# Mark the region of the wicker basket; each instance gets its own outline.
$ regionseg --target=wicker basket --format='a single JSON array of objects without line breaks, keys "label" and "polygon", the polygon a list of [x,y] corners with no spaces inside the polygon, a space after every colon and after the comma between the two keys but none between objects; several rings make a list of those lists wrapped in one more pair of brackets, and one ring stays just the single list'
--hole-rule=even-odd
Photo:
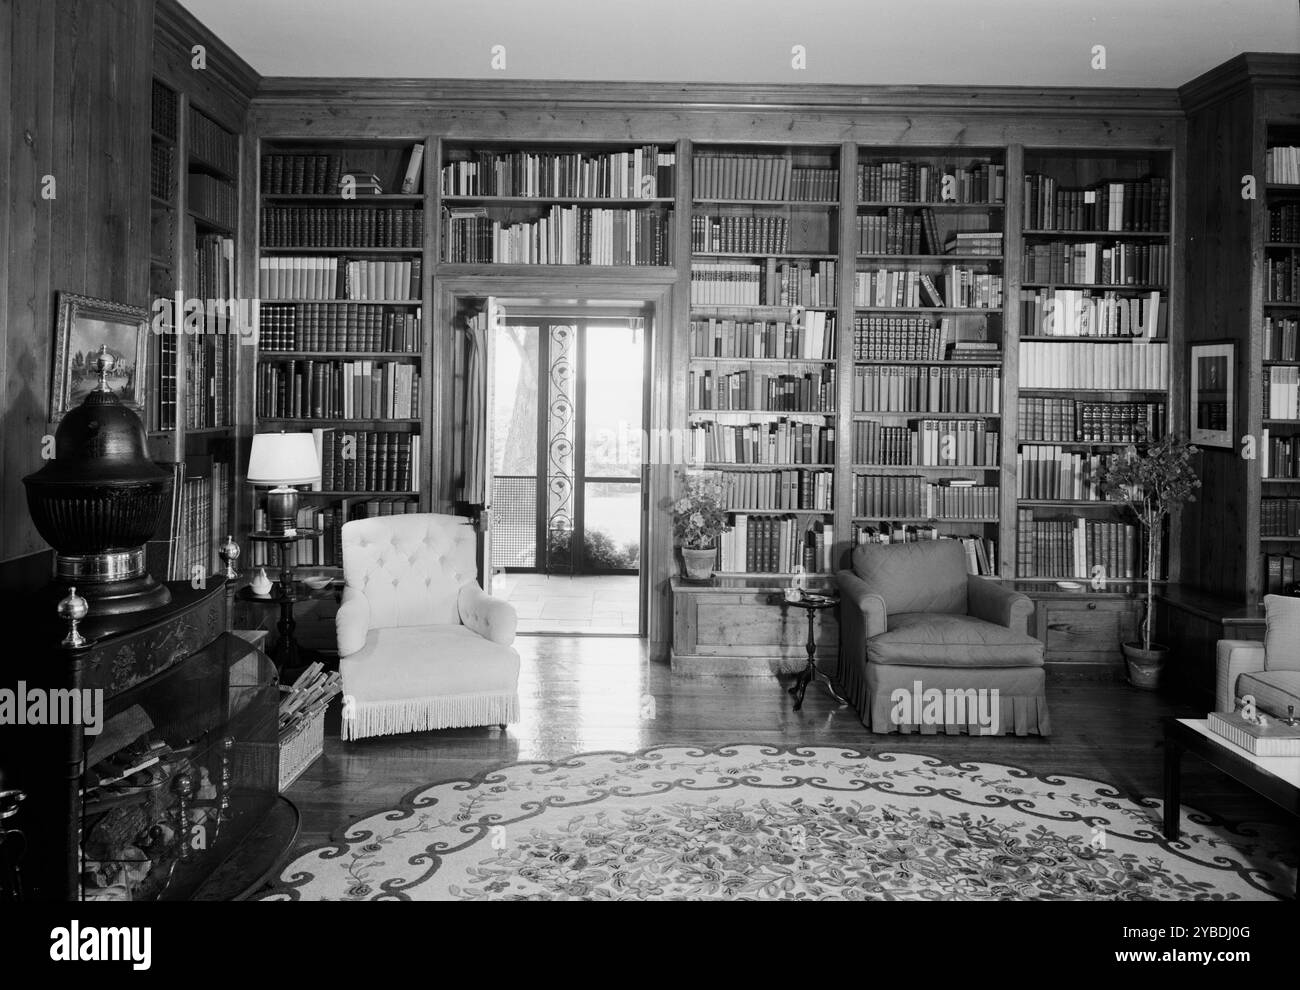
[{"label": "wicker basket", "polygon": [[323,753],[325,708],[313,717],[300,723],[291,733],[279,741],[279,788],[281,792],[287,790],[306,769]]}]

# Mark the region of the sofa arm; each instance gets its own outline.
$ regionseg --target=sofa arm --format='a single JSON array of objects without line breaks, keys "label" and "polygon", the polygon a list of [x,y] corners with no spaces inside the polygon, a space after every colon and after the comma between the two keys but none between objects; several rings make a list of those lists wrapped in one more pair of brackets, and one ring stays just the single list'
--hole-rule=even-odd
[{"label": "sofa arm", "polygon": [[840,594],[842,609],[842,622],[857,623],[862,626],[864,645],[866,640],[887,630],[887,612],[883,597],[870,591],[865,582],[852,570],[844,570],[837,573],[837,582]]},{"label": "sofa arm", "polygon": [[1228,713],[1235,711],[1237,694],[1236,687],[1239,676],[1246,673],[1255,673],[1265,670],[1266,657],[1264,644],[1256,641],[1234,640],[1219,640],[1216,646],[1216,711]]},{"label": "sofa arm", "polygon": [[984,577],[967,574],[967,587],[968,613],[972,616],[1007,628],[1023,634],[1028,634],[1028,620],[1034,609],[1033,601],[1027,596]]},{"label": "sofa arm", "polygon": [[359,589],[345,586],[340,605],[335,617],[337,644],[340,658],[353,654],[360,650],[365,644],[369,627],[370,611],[368,599]]},{"label": "sofa arm", "polygon": [[476,582],[470,581],[463,585],[458,593],[457,604],[460,620],[467,627],[484,638],[507,647],[514,641],[517,624],[517,614],[512,606],[487,594]]}]

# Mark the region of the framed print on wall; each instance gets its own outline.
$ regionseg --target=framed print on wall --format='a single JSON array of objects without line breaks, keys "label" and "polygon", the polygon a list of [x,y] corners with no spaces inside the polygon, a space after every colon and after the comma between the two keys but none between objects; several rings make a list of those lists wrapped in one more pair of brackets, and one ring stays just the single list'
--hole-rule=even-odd
[{"label": "framed print on wall", "polygon": [[1190,438],[1192,443],[1211,447],[1234,448],[1233,429],[1234,389],[1234,344],[1230,342],[1213,342],[1192,345],[1190,349]]},{"label": "framed print on wall", "polygon": [[122,403],[143,416],[148,356],[148,312],[143,308],[60,291],[56,323],[56,340],[51,398],[51,422],[58,422],[66,412],[77,406],[99,382],[94,366],[101,345],[105,345],[116,361],[106,381]]}]

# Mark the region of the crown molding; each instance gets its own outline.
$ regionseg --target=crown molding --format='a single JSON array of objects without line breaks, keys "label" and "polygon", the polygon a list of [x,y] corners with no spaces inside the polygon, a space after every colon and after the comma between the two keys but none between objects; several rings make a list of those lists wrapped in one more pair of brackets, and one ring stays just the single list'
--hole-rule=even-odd
[{"label": "crown molding", "polygon": [[1184,111],[1190,113],[1249,89],[1258,88],[1300,88],[1300,54],[1248,52],[1240,54],[1185,84],[1178,91]]},{"label": "crown molding", "polygon": [[183,56],[187,63],[194,44],[203,44],[206,50],[206,72],[211,73],[215,82],[226,89],[235,102],[247,108],[261,85],[262,77],[227,44],[176,0],[157,0],[155,7],[155,46],[162,45]]}]

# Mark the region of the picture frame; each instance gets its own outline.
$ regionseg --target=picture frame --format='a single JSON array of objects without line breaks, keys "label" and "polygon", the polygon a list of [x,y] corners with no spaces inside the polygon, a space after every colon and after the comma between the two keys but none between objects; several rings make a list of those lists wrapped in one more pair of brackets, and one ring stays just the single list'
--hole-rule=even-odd
[{"label": "picture frame", "polygon": [[60,291],[56,320],[50,422],[57,423],[71,409],[77,406],[99,384],[93,363],[101,345],[107,345],[117,362],[107,381],[124,405],[143,416],[148,373],[148,311],[141,307]]},{"label": "picture frame", "polygon": [[1235,344],[1229,341],[1214,341],[1194,344],[1190,348],[1190,395],[1189,418],[1191,443],[1220,448],[1234,448],[1235,362]]}]

